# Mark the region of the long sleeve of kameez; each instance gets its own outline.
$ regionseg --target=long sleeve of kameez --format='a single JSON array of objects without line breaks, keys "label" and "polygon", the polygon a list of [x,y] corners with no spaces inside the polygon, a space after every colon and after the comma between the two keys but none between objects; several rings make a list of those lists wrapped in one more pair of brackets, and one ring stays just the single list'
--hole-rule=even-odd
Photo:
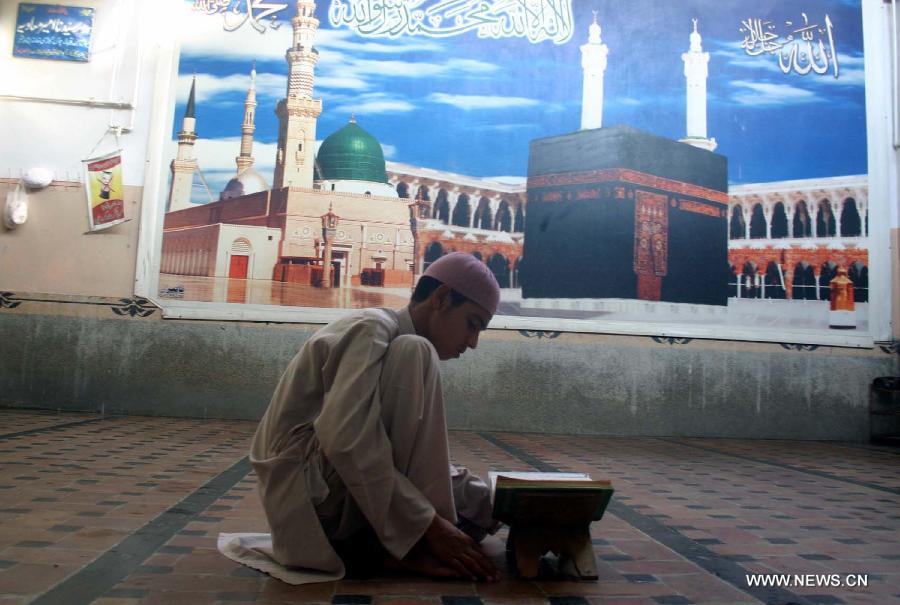
[{"label": "long sleeve of kameez", "polygon": [[391,444],[381,419],[381,406],[378,391],[383,359],[390,343],[391,335],[388,326],[374,321],[363,321],[352,326],[340,337],[341,343],[326,362],[323,372],[334,376],[324,398],[323,409],[313,425],[323,452],[339,475],[386,550],[397,559],[402,559],[422,536],[434,517],[435,509],[421,492],[394,465]]}]

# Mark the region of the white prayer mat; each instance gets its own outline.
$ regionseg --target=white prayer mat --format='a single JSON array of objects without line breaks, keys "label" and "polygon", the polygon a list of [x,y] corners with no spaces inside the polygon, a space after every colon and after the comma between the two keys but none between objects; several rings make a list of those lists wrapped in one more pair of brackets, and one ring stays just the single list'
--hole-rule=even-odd
[{"label": "white prayer mat", "polygon": [[301,568],[288,568],[275,561],[272,557],[273,550],[271,537],[270,533],[220,533],[217,542],[217,548],[223,555],[236,562],[265,573],[289,584],[296,585],[339,580],[345,575],[342,569],[340,573],[330,573],[317,570]]}]

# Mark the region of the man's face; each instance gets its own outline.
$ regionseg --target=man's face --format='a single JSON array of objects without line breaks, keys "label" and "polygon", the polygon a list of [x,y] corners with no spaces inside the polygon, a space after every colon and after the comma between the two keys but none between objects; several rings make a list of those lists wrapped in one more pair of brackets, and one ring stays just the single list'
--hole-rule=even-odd
[{"label": "man's face", "polygon": [[453,306],[449,293],[438,302],[429,326],[428,338],[436,350],[440,359],[445,360],[458,357],[469,348],[476,348],[480,334],[487,326],[491,318],[490,313],[480,306],[468,301],[458,306]]}]

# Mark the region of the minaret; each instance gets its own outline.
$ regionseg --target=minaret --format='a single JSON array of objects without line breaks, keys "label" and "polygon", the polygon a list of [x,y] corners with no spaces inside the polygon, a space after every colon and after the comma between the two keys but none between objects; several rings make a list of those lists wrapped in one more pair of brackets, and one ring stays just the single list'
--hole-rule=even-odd
[{"label": "minaret", "polygon": [[583,75],[583,92],[581,129],[589,129],[600,128],[602,124],[604,85],[604,73],[607,66],[608,47],[601,40],[601,28],[597,22],[597,11],[594,11],[594,18],[589,30],[589,39],[587,43],[581,46]]},{"label": "minaret", "polygon": [[198,164],[194,154],[194,143],[197,138],[195,130],[196,123],[195,116],[195,93],[196,77],[194,77],[183,119],[182,129],[178,134],[178,149],[176,158],[171,162],[172,180],[168,200],[168,208],[169,212],[191,207],[191,197],[194,172],[197,170]]},{"label": "minaret", "polygon": [[711,151],[715,150],[717,144],[715,140],[707,138],[707,94],[706,83],[708,72],[709,53],[702,51],[701,38],[697,28],[697,19],[693,19],[693,31],[690,36],[690,48],[688,52],[682,54],[682,59],[685,65],[684,72],[687,82],[687,130],[686,137],[680,141],[696,147]]},{"label": "minaret", "polygon": [[256,104],[255,82],[256,74],[255,61],[251,71],[251,81],[244,104],[245,108],[244,119],[242,125],[242,132],[240,150],[240,154],[236,157],[237,171],[238,175],[247,168],[253,165],[254,159],[252,155],[253,135],[255,128],[254,121]]},{"label": "minaret", "polygon": [[322,110],[322,99],[313,99],[314,68],[318,58],[318,51],[313,47],[319,22],[315,17],[315,2],[311,0],[296,0],[296,15],[292,18],[293,42],[286,54],[288,65],[287,97],[278,102],[276,111],[279,121],[279,131],[273,189],[290,186],[312,188],[315,153],[316,120]]}]

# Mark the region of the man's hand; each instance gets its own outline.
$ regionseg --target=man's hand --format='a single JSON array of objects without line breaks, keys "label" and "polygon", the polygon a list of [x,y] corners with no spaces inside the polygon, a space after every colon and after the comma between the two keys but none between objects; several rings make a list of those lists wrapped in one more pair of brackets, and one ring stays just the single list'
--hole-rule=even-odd
[{"label": "man's hand", "polygon": [[439,561],[454,571],[459,577],[494,582],[500,580],[500,573],[489,559],[472,539],[438,514],[435,514],[432,522],[424,534],[423,541],[429,552]]}]

